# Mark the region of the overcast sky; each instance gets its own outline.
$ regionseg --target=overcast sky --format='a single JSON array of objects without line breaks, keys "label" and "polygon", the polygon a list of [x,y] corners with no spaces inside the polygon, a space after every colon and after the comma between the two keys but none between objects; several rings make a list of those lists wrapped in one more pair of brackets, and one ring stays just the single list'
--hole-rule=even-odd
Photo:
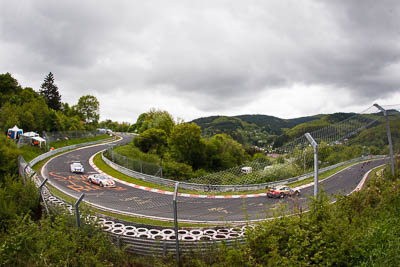
[{"label": "overcast sky", "polygon": [[187,121],[204,116],[215,115],[264,114],[285,118],[344,111],[362,111],[376,102],[382,104],[400,104],[400,4],[399,0],[337,1],[260,0],[240,1],[230,0],[134,1],[86,1],[0,0],[0,73],[10,72],[24,87],[31,87],[38,91],[46,75],[52,71],[64,103],[76,104],[80,96],[88,94],[96,96],[100,102],[101,119],[135,122],[139,114],[155,108],[169,111],[175,117]]}]

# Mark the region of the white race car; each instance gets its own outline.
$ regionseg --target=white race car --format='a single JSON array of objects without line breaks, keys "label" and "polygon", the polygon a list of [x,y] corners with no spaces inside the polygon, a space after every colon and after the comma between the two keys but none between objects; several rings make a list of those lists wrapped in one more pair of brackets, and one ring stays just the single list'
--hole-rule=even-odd
[{"label": "white race car", "polygon": [[76,173],[84,173],[84,168],[80,161],[75,161],[70,164],[70,168],[71,172]]},{"label": "white race car", "polygon": [[115,182],[110,178],[102,174],[93,174],[88,176],[88,181],[91,183],[99,185],[101,187],[115,187]]}]

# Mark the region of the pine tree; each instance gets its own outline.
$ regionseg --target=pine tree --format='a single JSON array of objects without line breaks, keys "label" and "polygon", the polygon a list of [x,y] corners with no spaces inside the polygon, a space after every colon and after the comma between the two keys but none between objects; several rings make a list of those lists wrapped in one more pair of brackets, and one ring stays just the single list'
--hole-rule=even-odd
[{"label": "pine tree", "polygon": [[43,84],[41,85],[40,94],[44,97],[49,108],[51,108],[54,110],[60,110],[62,106],[61,100],[61,96],[59,93],[58,88],[54,83],[54,75],[50,72],[46,77]]}]

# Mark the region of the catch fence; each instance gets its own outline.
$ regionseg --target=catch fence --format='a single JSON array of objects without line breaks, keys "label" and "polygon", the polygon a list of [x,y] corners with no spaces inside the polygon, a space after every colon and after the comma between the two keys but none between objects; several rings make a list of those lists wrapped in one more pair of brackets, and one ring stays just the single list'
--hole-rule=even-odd
[{"label": "catch fence", "polygon": [[[263,157],[229,169],[199,177],[190,178],[184,181],[180,181],[181,185],[188,189],[206,191],[215,188],[219,191],[239,191],[235,190],[220,190],[220,188],[231,187],[242,189],[249,188],[250,185],[269,185],[295,177],[311,176],[314,166],[313,149],[303,132],[298,138],[291,142],[270,152],[268,158]],[[329,166],[344,163],[368,156],[387,153],[385,146],[387,146],[387,138],[381,140],[381,148],[375,148],[367,146],[367,142],[361,144],[360,139],[356,139],[361,131],[384,124],[385,116],[375,105],[362,112],[355,114],[341,121],[311,132],[310,135],[319,146],[319,166],[323,170],[330,170]],[[158,181],[161,185],[171,186],[171,181],[175,181],[174,177],[164,177],[168,180],[157,179],[153,176],[162,177],[163,169],[159,165],[133,159],[122,155],[109,148],[103,154],[108,160],[128,170],[123,170],[124,174],[132,170],[128,175],[151,182]],[[386,106],[389,119],[394,123],[399,123],[399,106]],[[398,134],[396,130],[393,135],[397,140]],[[255,190],[259,188],[248,190]]]}]

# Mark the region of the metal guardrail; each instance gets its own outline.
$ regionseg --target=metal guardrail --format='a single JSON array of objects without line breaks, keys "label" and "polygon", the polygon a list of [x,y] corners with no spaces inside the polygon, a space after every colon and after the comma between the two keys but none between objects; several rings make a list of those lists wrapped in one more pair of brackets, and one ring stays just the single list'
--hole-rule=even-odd
[{"label": "metal guardrail", "polygon": [[86,146],[93,145],[101,143],[112,140],[112,138],[107,138],[109,139],[105,139],[97,141],[83,143],[69,146],[67,146],[52,150],[42,154],[32,160],[29,164],[32,166],[45,159],[61,152],[63,152],[74,149]]},{"label": "metal guardrail", "polygon": [[[164,241],[148,239],[132,238],[130,237],[111,234],[111,236],[115,244],[119,245],[121,247],[125,247],[127,251],[137,254],[143,255],[154,256],[165,256],[169,254],[175,254],[176,250],[175,245],[176,245],[175,241]],[[180,242],[180,253],[186,254],[193,251],[197,251],[206,252],[212,249],[217,249],[219,244],[223,243],[227,246],[233,246],[237,244],[245,244],[245,238],[239,238],[237,239],[233,239],[221,241],[222,240],[214,241],[206,241],[194,242],[186,241]]]},{"label": "metal guardrail", "polygon": [[[301,181],[308,178],[313,177],[313,173],[311,172],[297,177],[294,177],[282,180],[265,183],[258,184],[244,185],[215,185],[199,184],[183,182],[179,182],[180,189],[184,189],[189,190],[205,192],[233,192],[250,191],[263,190],[267,188],[272,186],[289,184],[294,182]],[[105,157],[102,152],[102,159],[107,165],[120,172],[133,178],[135,178],[151,183],[163,186],[173,187],[177,181],[141,173],[129,169],[115,163]],[[320,173],[326,172],[341,166],[352,163],[366,160],[375,159],[385,158],[385,155],[378,155],[374,156],[370,156],[362,157],[339,163],[320,169]]]}]

